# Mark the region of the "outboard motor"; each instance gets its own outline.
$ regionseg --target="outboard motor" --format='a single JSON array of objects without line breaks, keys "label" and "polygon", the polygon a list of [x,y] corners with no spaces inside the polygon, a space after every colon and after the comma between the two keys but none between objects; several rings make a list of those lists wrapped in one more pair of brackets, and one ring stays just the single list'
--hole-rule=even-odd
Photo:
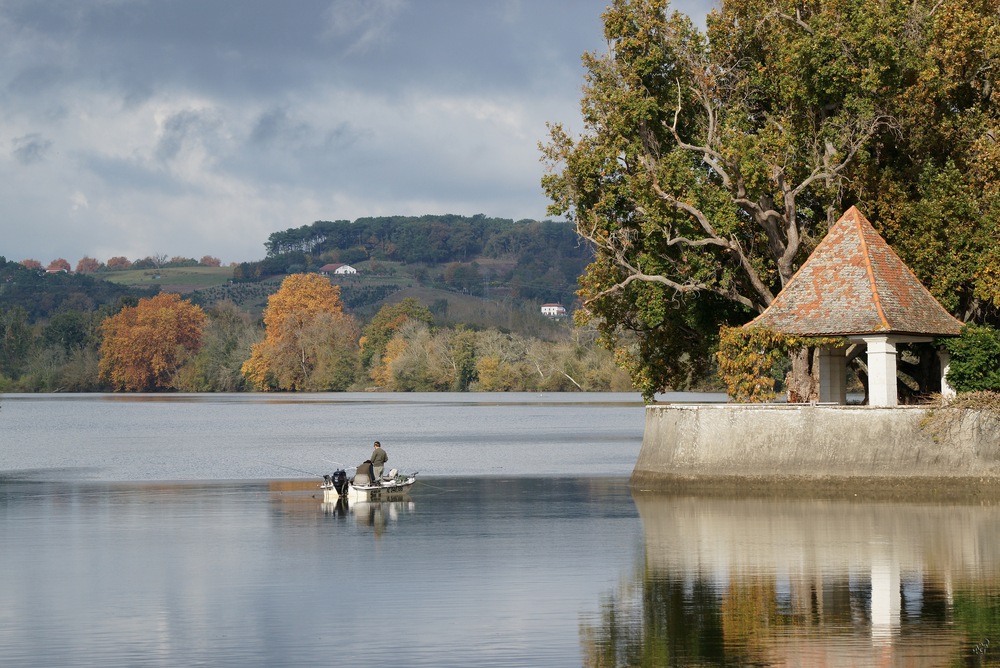
[{"label": "outboard motor", "polygon": [[334,472],[330,477],[333,488],[337,491],[338,495],[343,495],[346,491],[348,479],[345,470],[341,469]]}]

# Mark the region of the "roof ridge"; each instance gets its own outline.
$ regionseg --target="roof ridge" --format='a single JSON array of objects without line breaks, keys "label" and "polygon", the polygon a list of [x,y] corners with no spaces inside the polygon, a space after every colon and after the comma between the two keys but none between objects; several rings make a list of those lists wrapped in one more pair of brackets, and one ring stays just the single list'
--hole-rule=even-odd
[{"label": "roof ridge", "polygon": [[[874,271],[867,241],[865,237],[865,231],[861,216],[855,216],[855,223],[861,247],[862,255],[865,265],[871,289],[874,302],[879,319],[885,329],[891,329],[884,312],[881,298],[875,278]],[[852,208],[857,213],[861,213],[853,207]]]}]

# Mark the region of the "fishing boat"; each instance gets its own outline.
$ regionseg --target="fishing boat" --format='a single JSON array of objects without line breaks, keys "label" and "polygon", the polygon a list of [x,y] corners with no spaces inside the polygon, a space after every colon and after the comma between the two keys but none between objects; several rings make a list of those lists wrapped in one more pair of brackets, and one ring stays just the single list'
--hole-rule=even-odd
[{"label": "fishing boat", "polygon": [[357,472],[352,478],[348,478],[345,470],[338,470],[329,475],[324,475],[324,480],[320,486],[324,493],[324,502],[334,502],[339,498],[346,496],[349,501],[377,501],[398,499],[406,494],[416,481],[417,473],[407,474],[401,474],[394,468],[377,480],[372,478],[370,468],[360,467]]}]

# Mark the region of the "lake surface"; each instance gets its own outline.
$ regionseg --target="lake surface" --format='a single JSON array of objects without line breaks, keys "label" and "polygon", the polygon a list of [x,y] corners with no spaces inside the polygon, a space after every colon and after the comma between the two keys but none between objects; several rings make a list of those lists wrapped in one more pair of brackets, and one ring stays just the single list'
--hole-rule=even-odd
[{"label": "lake surface", "polygon": [[[641,443],[644,410],[637,394],[309,395],[0,395],[0,666],[295,666],[351,662],[374,666],[542,666],[837,665],[971,666],[1000,664],[1000,507],[984,499],[949,504],[872,502],[856,499],[799,499],[654,495],[628,489],[627,480]],[[408,500],[387,503],[324,503],[317,475],[364,460],[376,438],[387,448],[390,467],[422,472]]]}]

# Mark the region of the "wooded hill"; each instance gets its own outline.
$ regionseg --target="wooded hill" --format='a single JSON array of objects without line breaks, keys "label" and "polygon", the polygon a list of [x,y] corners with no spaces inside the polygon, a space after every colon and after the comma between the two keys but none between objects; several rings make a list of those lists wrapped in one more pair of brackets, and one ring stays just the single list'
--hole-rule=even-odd
[{"label": "wooded hill", "polygon": [[[327,263],[366,264],[367,274],[405,273],[422,285],[482,297],[509,297],[515,301],[556,302],[570,305],[576,297],[577,280],[594,256],[591,245],[581,242],[573,225],[561,222],[489,218],[485,216],[429,215],[418,217],[399,216],[316,222],[311,225],[273,233],[265,244],[267,257],[261,261],[242,263],[233,270],[235,281],[257,281],[271,276],[315,270]],[[345,288],[345,301],[351,307],[352,297]]]}]

